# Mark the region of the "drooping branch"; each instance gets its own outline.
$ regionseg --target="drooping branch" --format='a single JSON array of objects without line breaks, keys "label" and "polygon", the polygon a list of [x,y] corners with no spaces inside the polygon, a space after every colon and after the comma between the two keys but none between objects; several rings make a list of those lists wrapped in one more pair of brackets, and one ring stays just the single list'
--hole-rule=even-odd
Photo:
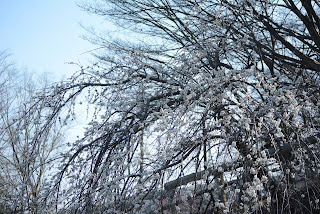
[{"label": "drooping branch", "polygon": [[[186,175],[187,176],[180,177],[172,181],[165,183],[164,188],[168,191],[176,188],[180,186],[185,185],[191,182],[203,179],[204,176],[211,176],[216,177],[220,176],[222,172],[227,172],[231,170],[234,170],[238,168],[243,167],[243,162],[230,162],[232,163],[227,163],[219,165],[216,167],[210,167],[207,169],[199,172]],[[281,146],[280,145],[279,149],[272,148],[268,150],[266,153],[270,156],[268,157],[273,157],[277,155],[283,156],[287,156],[288,153],[291,153],[295,145],[289,144],[285,144]],[[305,143],[308,145],[317,144],[315,143],[319,142],[320,137],[320,133],[317,134],[309,137],[305,139]]]}]

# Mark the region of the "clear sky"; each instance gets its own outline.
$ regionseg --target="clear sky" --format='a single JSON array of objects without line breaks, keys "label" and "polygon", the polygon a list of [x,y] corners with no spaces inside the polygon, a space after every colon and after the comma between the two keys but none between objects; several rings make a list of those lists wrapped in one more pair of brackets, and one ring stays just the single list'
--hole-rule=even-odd
[{"label": "clear sky", "polygon": [[[95,47],[81,38],[86,32],[80,25],[80,23],[87,26],[91,25],[98,26],[103,23],[102,19],[88,14],[80,9],[76,4],[77,0],[3,0],[0,4],[0,50],[8,49],[13,55],[11,59],[17,64],[18,68],[27,68],[28,71],[38,73],[47,72],[51,73],[58,80],[64,77],[68,77],[76,70],[76,66],[65,64],[71,61],[75,62],[79,61],[84,62],[91,55],[82,53],[95,49]],[[108,26],[103,27],[108,29]]]}]

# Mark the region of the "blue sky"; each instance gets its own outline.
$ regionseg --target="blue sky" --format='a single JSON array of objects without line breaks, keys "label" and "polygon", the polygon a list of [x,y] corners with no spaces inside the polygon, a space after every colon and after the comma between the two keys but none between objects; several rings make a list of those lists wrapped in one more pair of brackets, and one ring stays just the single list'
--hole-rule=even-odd
[{"label": "blue sky", "polygon": [[[11,59],[16,63],[18,68],[26,69],[31,72],[40,73],[46,72],[50,73],[58,80],[71,75],[77,68],[73,65],[66,64],[66,62],[75,61],[85,62],[90,54],[82,54],[95,48],[95,47],[80,37],[87,33],[80,25],[80,23],[86,26],[99,26],[103,23],[102,19],[88,14],[80,9],[76,4],[76,0],[5,0],[1,2],[0,13],[0,50],[8,49],[13,55]],[[103,27],[107,29],[108,25]]]}]

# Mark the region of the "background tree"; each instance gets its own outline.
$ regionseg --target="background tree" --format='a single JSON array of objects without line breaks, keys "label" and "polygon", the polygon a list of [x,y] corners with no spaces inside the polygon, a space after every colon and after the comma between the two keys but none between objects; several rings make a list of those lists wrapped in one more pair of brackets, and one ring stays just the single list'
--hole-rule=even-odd
[{"label": "background tree", "polygon": [[0,54],[1,60],[0,69],[1,73],[0,104],[0,140],[1,144],[0,151],[0,182],[1,188],[0,196],[1,208],[1,213],[37,213],[39,209],[39,205],[45,191],[48,187],[45,181],[49,176],[49,166],[53,164],[53,160],[57,157],[53,153],[61,143],[62,137],[60,128],[53,125],[48,126],[45,131],[40,130],[47,121],[46,104],[42,98],[40,102],[33,102],[37,91],[41,97],[42,88],[46,87],[44,77],[41,79],[43,86],[35,82],[32,77],[17,71],[13,63],[10,63],[8,53],[4,51]]},{"label": "background tree", "polygon": [[[126,41],[98,36],[92,41],[107,49],[96,54],[98,60],[91,67],[83,68],[68,81],[60,84],[45,97],[50,99],[53,121],[66,105],[74,105],[81,101],[78,95],[85,94],[88,102],[95,105],[95,114],[83,138],[75,142],[70,153],[66,154],[66,161],[56,182],[66,209],[80,212],[113,213],[128,211],[145,213],[160,212],[165,206],[163,199],[170,197],[175,198],[182,189],[177,183],[184,184],[197,204],[192,209],[202,213],[217,210],[229,212],[310,213],[318,209],[319,195],[319,90],[319,1],[256,1],[201,0],[197,1],[163,0],[156,1],[148,0],[113,1],[109,0],[83,4],[83,8],[90,12],[113,20],[124,29],[123,33],[132,32]],[[140,150],[142,132],[145,151],[143,155],[143,170],[141,170]],[[68,181],[68,186],[60,185],[64,178]],[[217,189],[225,196],[217,195]],[[171,206],[171,212],[175,212],[175,206]],[[184,175],[194,172],[189,177]],[[160,191],[164,186],[167,191]]]}]

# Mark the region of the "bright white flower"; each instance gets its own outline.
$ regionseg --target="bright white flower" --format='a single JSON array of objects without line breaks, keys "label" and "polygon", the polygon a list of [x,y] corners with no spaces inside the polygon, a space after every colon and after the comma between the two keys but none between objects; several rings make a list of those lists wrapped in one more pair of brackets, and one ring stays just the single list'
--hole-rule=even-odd
[{"label": "bright white flower", "polygon": [[252,174],[256,174],[257,173],[255,169],[252,167],[251,166],[250,173]]},{"label": "bright white flower", "polygon": [[262,184],[263,183],[267,183],[268,179],[268,177],[264,175],[263,175],[261,179]]},{"label": "bright white flower", "polygon": [[264,158],[268,157],[266,156],[266,152],[265,151],[261,151],[261,156]]}]

